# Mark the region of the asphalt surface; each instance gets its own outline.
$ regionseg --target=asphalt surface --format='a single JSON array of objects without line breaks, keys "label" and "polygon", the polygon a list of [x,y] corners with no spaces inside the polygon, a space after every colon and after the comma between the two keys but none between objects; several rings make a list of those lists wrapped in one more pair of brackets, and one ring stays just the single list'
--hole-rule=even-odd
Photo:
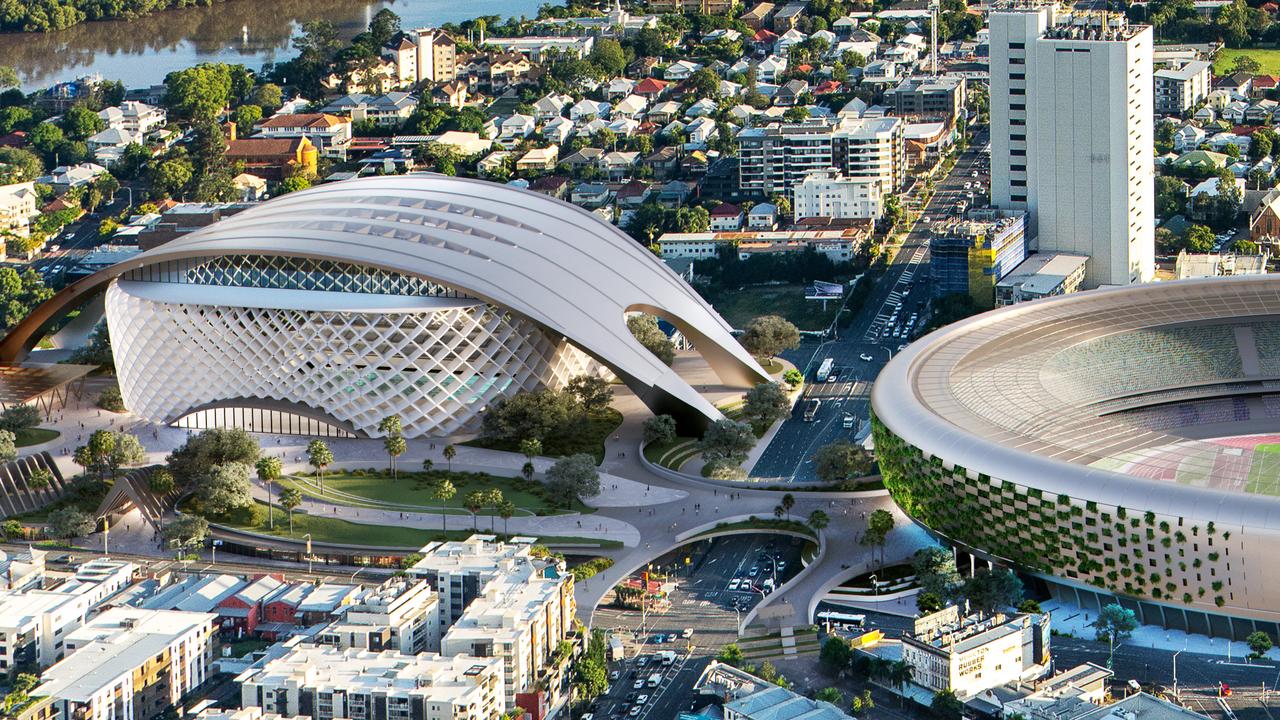
[{"label": "asphalt surface", "polygon": [[[983,128],[959,157],[951,173],[936,185],[934,195],[904,239],[903,245],[852,321],[838,331],[837,337],[820,342],[808,342],[783,356],[803,371],[808,382],[804,395],[751,470],[752,478],[772,478],[780,482],[812,482],[817,480],[813,456],[819,447],[841,439],[856,440],[867,432],[871,386],[883,366],[927,324],[931,294],[929,283],[928,227],[923,218],[936,219],[949,215],[957,201],[976,190],[964,188],[965,183],[986,182],[982,164],[988,134]],[[832,358],[834,369],[827,381],[818,381],[816,374],[826,358]],[[804,419],[811,400],[820,401],[812,420]]]}]

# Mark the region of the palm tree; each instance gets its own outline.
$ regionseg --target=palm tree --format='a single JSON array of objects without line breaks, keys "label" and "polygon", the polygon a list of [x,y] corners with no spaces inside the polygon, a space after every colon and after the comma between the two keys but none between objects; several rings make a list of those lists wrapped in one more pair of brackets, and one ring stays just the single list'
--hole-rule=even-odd
[{"label": "palm tree", "polygon": [[790,493],[785,493],[781,500],[781,506],[786,514],[788,521],[790,518],[789,514],[795,503],[795,497]]},{"label": "palm tree", "polygon": [[443,449],[442,453],[448,464],[449,471],[451,472],[451,465],[452,459],[456,456],[457,452],[455,446],[452,444],[448,444]]},{"label": "palm tree", "polygon": [[821,509],[812,511],[808,518],[808,525],[816,531],[820,531],[829,525],[829,516]]},{"label": "palm tree", "polygon": [[263,456],[256,461],[255,466],[258,478],[264,483],[268,493],[268,508],[269,528],[274,528],[274,516],[272,510],[272,500],[271,496],[273,481],[278,480],[282,471],[282,463],[280,459],[272,456]]},{"label": "palm tree", "polygon": [[913,668],[909,663],[904,660],[898,660],[890,663],[887,669],[887,678],[892,685],[899,690],[900,706],[902,705],[903,697],[902,693],[904,685],[911,680],[913,675]]},{"label": "palm tree", "polygon": [[[384,447],[387,451],[389,456],[389,467],[395,478],[395,458],[407,449],[402,437],[402,422],[399,415],[393,414],[380,421],[378,428],[384,435]],[[399,439],[398,445],[392,441]]]},{"label": "palm tree", "polygon": [[504,499],[497,507],[498,513],[504,520],[504,534],[509,535],[508,521],[514,514],[516,510],[516,506],[512,501]]},{"label": "palm tree", "polygon": [[288,513],[290,535],[293,535],[293,510],[301,504],[303,499],[301,491],[294,487],[289,487],[282,490],[280,496],[279,503]]},{"label": "palm tree", "polygon": [[332,452],[325,442],[319,439],[315,439],[308,444],[307,451],[309,464],[316,468],[319,476],[319,484],[320,494],[323,495],[323,477],[324,469],[334,461],[334,457]]},{"label": "palm tree", "polygon": [[464,507],[471,513],[473,520],[473,530],[478,532],[478,522],[477,513],[485,506],[487,498],[487,492],[480,490],[473,490],[464,497]]},{"label": "palm tree", "polygon": [[[504,501],[504,497],[502,491],[496,487],[485,491],[486,505],[490,508],[496,511]],[[491,532],[495,531],[496,521],[496,515],[491,513]]]},{"label": "palm tree", "polygon": [[[435,486],[433,490],[433,498],[446,504],[456,495],[457,489],[448,478],[442,478]],[[447,531],[447,508],[443,503],[441,507],[442,521],[442,530]]]},{"label": "palm tree", "polygon": [[396,458],[407,451],[407,443],[403,437],[399,435],[393,435],[384,438],[384,447],[388,453],[390,460],[390,466],[393,474],[393,478],[398,478],[398,469],[396,465]]}]

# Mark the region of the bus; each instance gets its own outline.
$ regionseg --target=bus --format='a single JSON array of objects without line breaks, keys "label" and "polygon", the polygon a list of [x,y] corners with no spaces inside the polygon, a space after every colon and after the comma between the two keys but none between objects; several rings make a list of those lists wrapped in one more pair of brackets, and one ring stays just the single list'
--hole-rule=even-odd
[{"label": "bus", "polygon": [[816,375],[816,379],[820,382],[824,382],[830,377],[834,364],[833,357],[824,359],[819,368]]},{"label": "bus", "polygon": [[866,616],[861,614],[853,614],[836,611],[824,610],[816,614],[817,619],[824,623],[837,629],[842,629],[847,630],[861,628],[865,625]]},{"label": "bus", "polygon": [[817,399],[812,399],[807,402],[804,412],[803,418],[805,422],[812,422],[816,419],[816,415],[821,405],[821,401]]}]

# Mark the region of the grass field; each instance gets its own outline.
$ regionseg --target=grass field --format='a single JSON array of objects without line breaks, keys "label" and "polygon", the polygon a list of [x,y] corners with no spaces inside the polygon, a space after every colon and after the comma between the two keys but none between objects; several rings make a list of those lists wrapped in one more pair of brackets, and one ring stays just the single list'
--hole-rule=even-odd
[{"label": "grass field", "polygon": [[726,321],[736,328],[742,328],[754,318],[769,314],[780,315],[793,323],[801,330],[823,330],[830,325],[840,307],[840,301],[827,301],[827,310],[823,312],[821,302],[804,300],[803,285],[770,285],[747,287],[730,291],[719,292],[712,300],[712,305]]},{"label": "grass field", "polygon": [[17,447],[25,447],[44,443],[56,439],[61,434],[57,431],[52,429],[42,428],[23,428],[15,432],[15,443]]},{"label": "grass field", "polygon": [[[312,476],[300,480],[285,478],[280,481],[282,485],[296,487],[306,495],[355,506],[368,506],[385,503],[426,508],[448,507],[455,510],[454,514],[470,515],[464,508],[465,496],[473,490],[501,489],[505,499],[514,503],[516,507],[540,515],[554,514],[566,509],[586,513],[594,511],[575,498],[568,508],[558,507],[544,491],[544,486],[539,482],[480,473],[434,470],[430,473],[400,471],[397,480],[381,473],[357,475],[347,472],[327,474],[322,481],[327,495],[319,496]],[[437,500],[433,495],[434,482],[445,477],[455,486],[456,494],[448,501]],[[329,494],[334,492],[374,501],[374,503],[362,503],[357,499]],[[477,513],[483,515],[495,514],[490,508]]]},{"label": "grass field", "polygon": [[1224,48],[1217,53],[1213,62],[1213,70],[1216,75],[1225,74],[1232,66],[1236,58],[1243,55],[1251,57],[1261,65],[1261,73],[1271,75],[1280,74],[1280,49],[1228,49]]},{"label": "grass field", "polygon": [[1280,495],[1280,444],[1259,444],[1253,448],[1254,454],[1250,469],[1246,488],[1247,492],[1269,495]]},{"label": "grass field", "polygon": [[689,460],[698,455],[697,440],[693,438],[677,438],[669,443],[649,443],[644,448],[644,456],[651,463],[677,471]]},{"label": "grass field", "polygon": [[[463,540],[474,534],[468,521],[458,520],[455,528],[446,532],[404,527],[360,524],[334,518],[310,515],[294,511],[293,534],[290,534],[287,512],[274,508],[275,529],[266,527],[267,509],[263,503],[257,503],[257,515],[262,518],[262,525],[223,523],[238,529],[268,535],[299,539],[309,532],[315,542],[418,549],[433,540]],[[620,547],[621,542],[568,536],[539,536],[539,542],[553,544],[563,543],[581,544],[605,548]],[[481,523],[481,532],[487,532],[487,523]],[[497,526],[501,531],[502,524],[500,519]]]}]

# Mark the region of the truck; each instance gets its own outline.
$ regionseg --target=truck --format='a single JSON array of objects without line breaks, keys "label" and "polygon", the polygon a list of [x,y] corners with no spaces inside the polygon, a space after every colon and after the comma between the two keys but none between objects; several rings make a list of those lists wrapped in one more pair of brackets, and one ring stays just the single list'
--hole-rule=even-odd
[{"label": "truck", "polygon": [[834,362],[833,358],[826,358],[820,365],[815,378],[820,382],[825,382],[830,376],[834,366]]},{"label": "truck", "polygon": [[622,639],[616,635],[609,638],[609,648],[610,660],[615,662],[625,659],[625,648]]},{"label": "truck", "polygon": [[647,687],[652,688],[658,687],[662,678],[662,672],[655,672],[650,674],[646,682]]},{"label": "truck", "polygon": [[817,413],[821,405],[821,401],[818,399],[812,399],[807,401],[804,412],[803,418],[805,422],[811,422],[815,421]]}]

